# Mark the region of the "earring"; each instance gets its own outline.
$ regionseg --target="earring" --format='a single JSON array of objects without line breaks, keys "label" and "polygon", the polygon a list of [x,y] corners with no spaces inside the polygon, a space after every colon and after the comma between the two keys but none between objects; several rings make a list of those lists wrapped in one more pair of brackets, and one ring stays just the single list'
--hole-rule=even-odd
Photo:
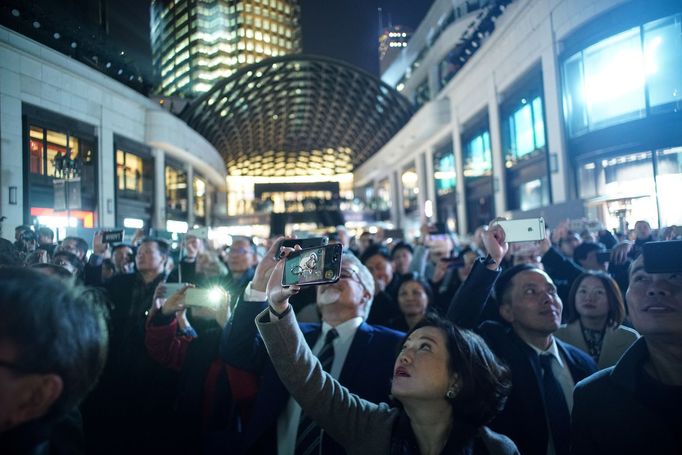
[{"label": "earring", "polygon": [[456,396],[456,391],[453,389],[455,388],[451,388],[447,391],[446,395],[446,399],[447,398],[451,400],[455,398]]}]

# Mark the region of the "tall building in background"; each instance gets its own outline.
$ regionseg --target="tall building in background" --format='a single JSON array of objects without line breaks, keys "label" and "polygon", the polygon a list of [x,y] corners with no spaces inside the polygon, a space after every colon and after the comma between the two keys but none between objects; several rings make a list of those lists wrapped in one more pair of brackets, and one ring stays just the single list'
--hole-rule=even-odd
[{"label": "tall building in background", "polygon": [[165,96],[193,97],[209,90],[218,80],[228,77],[241,67],[267,58],[301,52],[300,7],[297,0],[153,0],[151,6],[151,33],[153,64],[158,83],[156,93]]},{"label": "tall building in background", "polygon": [[392,26],[389,25],[389,27],[383,30],[379,37],[379,52],[380,72],[383,73],[392,63],[402,50],[407,47],[409,41],[412,35],[412,30],[406,27],[400,25]]}]

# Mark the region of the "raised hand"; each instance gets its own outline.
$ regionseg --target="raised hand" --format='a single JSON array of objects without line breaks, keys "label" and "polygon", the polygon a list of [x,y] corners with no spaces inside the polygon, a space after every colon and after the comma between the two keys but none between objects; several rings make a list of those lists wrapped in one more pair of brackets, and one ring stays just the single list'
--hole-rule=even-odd
[{"label": "raised hand", "polygon": [[483,243],[488,253],[495,262],[495,264],[492,264],[488,267],[496,269],[502,261],[506,254],[509,248],[504,230],[497,222],[501,218],[497,218],[490,223],[487,231],[483,232],[482,237]]},{"label": "raised hand", "polygon": [[109,246],[108,244],[102,242],[103,234],[102,230],[95,233],[93,240],[93,251],[95,255],[99,256],[103,256],[107,253]]},{"label": "raised hand", "polygon": [[285,237],[279,236],[273,240],[271,245],[265,254],[265,255],[257,265],[251,285],[251,289],[256,291],[265,292],[267,289],[268,282],[278,261],[276,258],[278,255],[281,241]]},{"label": "raised hand", "polygon": [[[185,296],[187,289],[195,286],[188,284],[181,289],[172,295],[163,302],[161,309],[162,314],[167,315],[167,316],[185,310],[186,308],[184,304]],[[162,283],[159,287],[163,286]]]},{"label": "raised hand", "polygon": [[[295,250],[291,248],[282,248],[282,256],[274,268],[270,276],[267,287],[268,299],[270,305],[276,312],[281,313],[285,311],[289,305],[288,301],[290,296],[297,294],[301,289],[299,285],[294,285],[287,287],[282,287],[282,279],[286,257]],[[296,248],[300,250],[300,245]]]}]

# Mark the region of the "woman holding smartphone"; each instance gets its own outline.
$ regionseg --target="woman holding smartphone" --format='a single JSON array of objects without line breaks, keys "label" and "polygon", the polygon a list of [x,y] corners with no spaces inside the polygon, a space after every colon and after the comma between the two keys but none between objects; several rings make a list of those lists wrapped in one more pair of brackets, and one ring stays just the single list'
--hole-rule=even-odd
[{"label": "woman holding smartphone", "polygon": [[415,326],[405,338],[395,362],[392,386],[393,405],[371,403],[351,393],[325,372],[308,347],[299,329],[288,299],[300,290],[299,286],[281,287],[282,264],[280,260],[268,283],[269,308],[259,315],[256,321],[273,363],[283,383],[301,406],[304,413],[314,420],[351,454],[417,454],[466,453],[513,454],[518,452],[513,442],[504,436],[493,432],[485,426],[503,407],[511,386],[508,368],[500,364],[482,340],[470,331],[456,329],[451,323],[436,316],[427,316]]}]

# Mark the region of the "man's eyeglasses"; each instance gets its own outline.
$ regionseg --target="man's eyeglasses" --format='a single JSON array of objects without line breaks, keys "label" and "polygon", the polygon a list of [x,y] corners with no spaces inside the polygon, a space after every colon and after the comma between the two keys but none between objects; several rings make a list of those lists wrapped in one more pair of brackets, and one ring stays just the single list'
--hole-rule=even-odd
[{"label": "man's eyeglasses", "polygon": [[241,255],[246,254],[252,250],[248,248],[230,248],[225,251],[229,255]]},{"label": "man's eyeglasses", "polygon": [[363,286],[366,290],[366,288],[364,284],[360,278],[359,273],[354,269],[349,268],[345,269],[342,268],[340,271],[340,278],[343,279],[349,279],[357,282]]}]

